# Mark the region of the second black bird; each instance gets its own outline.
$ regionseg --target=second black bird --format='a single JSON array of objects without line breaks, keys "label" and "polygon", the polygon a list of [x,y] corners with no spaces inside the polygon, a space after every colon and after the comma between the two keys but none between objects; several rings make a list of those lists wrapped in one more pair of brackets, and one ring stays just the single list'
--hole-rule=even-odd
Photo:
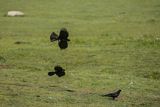
[{"label": "second black bird", "polygon": [[48,72],[48,75],[51,76],[55,74],[59,77],[66,75],[65,74],[65,69],[63,69],[63,68],[59,66],[55,66],[54,70],[56,71],[52,72]]},{"label": "second black bird", "polygon": [[118,90],[118,91],[112,93],[104,94],[106,95],[102,95],[100,96],[107,97],[112,97],[113,100],[119,96],[121,91],[122,90]]}]

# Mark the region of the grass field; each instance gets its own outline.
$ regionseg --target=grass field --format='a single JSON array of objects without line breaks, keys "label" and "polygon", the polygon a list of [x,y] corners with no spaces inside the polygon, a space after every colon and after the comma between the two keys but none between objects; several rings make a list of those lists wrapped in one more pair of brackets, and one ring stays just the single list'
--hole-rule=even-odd
[{"label": "grass field", "polygon": [[[160,0],[0,0],[0,107],[130,107],[134,106],[139,107],[160,107],[160,25]],[[65,50],[60,50],[57,43],[51,43],[49,37],[52,31],[59,33],[60,27],[66,27],[70,33],[69,40],[70,38],[69,47]],[[55,65],[61,65],[66,71],[66,76],[59,78],[56,76],[48,77],[48,72],[53,70]],[[101,97],[100,95],[117,90],[122,88],[122,92],[118,99],[114,101],[108,98]],[[23,17],[7,17],[3,16],[10,10],[16,10],[23,11],[26,15]],[[23,43],[20,44],[14,44],[19,41]]]}]

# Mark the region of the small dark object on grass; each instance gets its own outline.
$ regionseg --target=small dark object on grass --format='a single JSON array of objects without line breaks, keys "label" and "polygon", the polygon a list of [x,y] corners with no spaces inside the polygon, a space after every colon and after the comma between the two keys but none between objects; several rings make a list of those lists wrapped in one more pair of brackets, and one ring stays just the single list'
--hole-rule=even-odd
[{"label": "small dark object on grass", "polygon": [[64,76],[65,75],[65,71],[64,73],[65,69],[63,69],[63,68],[59,66],[55,66],[54,70],[55,68],[55,72],[51,71],[53,72],[48,72],[48,75],[51,76],[55,74],[59,77]]},{"label": "small dark object on grass", "polygon": [[30,44],[30,42],[18,41],[17,41],[13,44]]},{"label": "small dark object on grass", "polygon": [[50,41],[53,42],[58,40],[58,44],[61,50],[62,49],[66,49],[68,46],[68,41],[70,41],[68,38],[69,34],[66,28],[62,28],[60,31],[59,36],[54,32],[51,33],[50,37]]},{"label": "small dark object on grass", "polygon": [[107,97],[112,97],[113,100],[119,96],[121,91],[122,90],[118,90],[118,91],[111,93],[103,95],[100,96]]},{"label": "small dark object on grass", "polygon": [[40,97],[40,95],[36,95],[36,97]]},{"label": "small dark object on grass", "polygon": [[67,89],[64,91],[71,92],[76,92],[73,90]]}]

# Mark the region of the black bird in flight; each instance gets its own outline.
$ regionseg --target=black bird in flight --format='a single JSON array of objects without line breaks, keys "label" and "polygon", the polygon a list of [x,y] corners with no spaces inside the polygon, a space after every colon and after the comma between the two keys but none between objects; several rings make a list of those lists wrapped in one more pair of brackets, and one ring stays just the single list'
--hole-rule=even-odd
[{"label": "black bird in flight", "polygon": [[121,91],[122,90],[118,90],[118,91],[111,93],[103,95],[100,96],[107,97],[112,97],[113,100],[119,96]]},{"label": "black bird in flight", "polygon": [[60,49],[66,49],[68,46],[68,41],[70,41],[68,38],[69,34],[66,28],[62,28],[60,31],[59,36],[54,32],[52,32],[50,36],[50,40],[51,42],[58,41],[58,46],[59,44]]},{"label": "black bird in flight", "polygon": [[52,70],[52,72],[48,72],[48,75],[51,76],[55,74],[59,77],[66,75],[65,74],[65,69],[63,69],[63,68],[59,66],[55,66],[54,71],[55,69],[54,73]]}]

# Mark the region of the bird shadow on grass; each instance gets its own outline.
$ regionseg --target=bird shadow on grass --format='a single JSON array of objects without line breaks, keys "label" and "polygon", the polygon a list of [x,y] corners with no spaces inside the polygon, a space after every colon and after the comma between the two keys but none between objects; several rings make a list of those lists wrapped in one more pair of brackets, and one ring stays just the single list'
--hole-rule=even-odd
[{"label": "bird shadow on grass", "polygon": [[77,91],[70,89],[67,88],[54,85],[50,85],[49,87],[51,87],[55,88],[60,91],[75,92]]},{"label": "bird shadow on grass", "polygon": [[13,43],[18,45],[22,44],[32,44],[29,42],[21,41],[17,41]]}]

